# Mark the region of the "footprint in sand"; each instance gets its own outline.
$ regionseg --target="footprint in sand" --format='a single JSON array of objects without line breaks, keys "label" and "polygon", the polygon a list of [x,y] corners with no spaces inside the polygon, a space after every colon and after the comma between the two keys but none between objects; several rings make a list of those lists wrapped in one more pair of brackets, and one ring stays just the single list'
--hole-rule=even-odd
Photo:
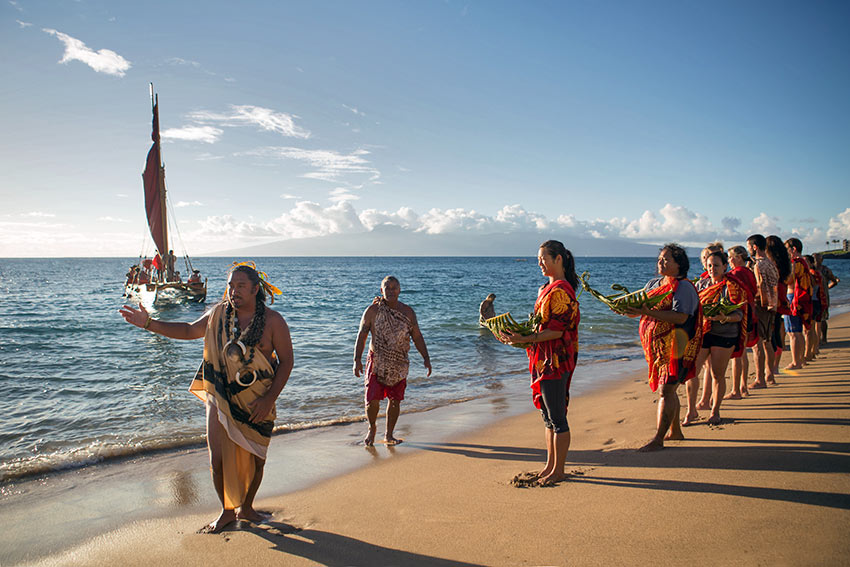
[{"label": "footprint in sand", "polygon": [[624,423],[627,420],[624,418],[622,418],[618,420],[617,423],[620,424]]},{"label": "footprint in sand", "polygon": [[604,446],[610,445],[615,443],[615,440],[612,438],[610,438],[601,444]]}]

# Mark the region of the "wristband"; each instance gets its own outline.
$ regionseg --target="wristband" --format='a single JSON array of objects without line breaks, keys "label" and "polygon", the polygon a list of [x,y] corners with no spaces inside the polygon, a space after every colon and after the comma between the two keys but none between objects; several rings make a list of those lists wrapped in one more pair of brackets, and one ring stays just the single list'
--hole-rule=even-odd
[{"label": "wristband", "polygon": [[142,328],[146,330],[148,329],[150,324],[152,320],[152,316],[148,316],[147,320]]}]

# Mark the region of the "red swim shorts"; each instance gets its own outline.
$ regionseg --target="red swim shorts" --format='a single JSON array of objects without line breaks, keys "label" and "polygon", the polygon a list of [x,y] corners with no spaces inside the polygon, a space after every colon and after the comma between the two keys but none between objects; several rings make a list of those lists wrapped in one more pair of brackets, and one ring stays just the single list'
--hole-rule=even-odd
[{"label": "red swim shorts", "polygon": [[387,398],[393,400],[400,401],[404,399],[404,394],[407,382],[407,380],[402,380],[393,386],[388,386],[378,382],[376,374],[370,373],[366,384],[365,399],[366,403],[375,400],[380,400]]}]

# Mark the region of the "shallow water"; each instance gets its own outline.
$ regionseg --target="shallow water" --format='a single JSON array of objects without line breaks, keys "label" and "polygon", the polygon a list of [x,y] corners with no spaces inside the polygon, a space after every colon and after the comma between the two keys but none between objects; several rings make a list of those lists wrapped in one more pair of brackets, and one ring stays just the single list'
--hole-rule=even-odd
[{"label": "shallow water", "polygon": [[[96,462],[105,458],[202,443],[204,428],[203,411],[198,400],[187,392],[188,384],[202,357],[202,341],[177,341],[144,332],[125,323],[118,314],[124,274],[133,259],[0,259],[0,381],[6,394],[0,400],[0,480]],[[490,292],[497,293],[496,312],[510,311],[518,320],[531,311],[538,286],[543,282],[535,258],[261,258],[257,264],[284,293],[272,307],[284,315],[291,329],[296,359],[291,379],[278,401],[278,429],[302,429],[362,420],[362,381],[350,372],[359,318],[379,290],[380,280],[389,273],[401,279],[401,300],[414,308],[431,355],[434,373],[426,379],[418,352],[411,348],[411,371],[404,410],[420,410],[497,394],[508,384],[528,381],[524,351],[500,344],[477,326],[478,304]],[[599,361],[642,358],[637,336],[637,321],[615,315],[589,295],[581,295],[580,367]],[[614,281],[638,289],[652,276],[656,265],[653,258],[578,258],[577,271],[589,270],[593,287],[603,290]],[[223,294],[229,258],[200,258],[193,262],[209,279],[209,303],[173,306],[151,313],[154,317],[172,321],[196,319]],[[833,303],[845,303],[850,297],[850,261],[835,261],[828,263],[844,282],[832,290]],[[578,369],[572,384],[574,394],[591,385],[591,373]]]}]

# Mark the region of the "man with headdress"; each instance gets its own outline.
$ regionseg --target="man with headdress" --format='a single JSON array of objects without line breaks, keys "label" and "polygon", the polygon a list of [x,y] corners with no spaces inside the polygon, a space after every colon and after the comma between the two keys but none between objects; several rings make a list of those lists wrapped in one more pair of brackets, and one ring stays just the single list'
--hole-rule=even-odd
[{"label": "man with headdress", "polygon": [[419,329],[415,313],[409,306],[399,301],[400,283],[394,276],[386,276],[382,282],[382,297],[377,297],[363,313],[355,346],[353,374],[358,377],[363,373],[362,357],[367,335],[372,333],[364,376],[366,412],[369,423],[369,430],[364,442],[367,447],[373,445],[380,402],[385,397],[388,401],[385,441],[388,445],[394,445],[403,441],[392,436],[400,411],[400,404],[404,397],[409,367],[408,353],[411,339],[422,357],[427,376],[431,376],[431,363],[425,342]]},{"label": "man with headdress", "polygon": [[280,291],[266,281],[266,275],[256,270],[253,262],[244,262],[231,267],[224,299],[193,323],[159,321],[152,318],[141,305],[138,310],[126,305],[119,311],[128,323],[170,338],[191,340],[204,337],[204,360],[191,385],[190,391],[205,402],[207,413],[207,437],[213,482],[223,509],[218,518],[200,530],[207,533],[217,533],[236,520],[259,522],[265,518],[252,507],[260,484],[275,417],[275,401],[287,382],[293,365],[292,345],[288,327],[282,315],[264,306],[267,297],[272,301]]}]

